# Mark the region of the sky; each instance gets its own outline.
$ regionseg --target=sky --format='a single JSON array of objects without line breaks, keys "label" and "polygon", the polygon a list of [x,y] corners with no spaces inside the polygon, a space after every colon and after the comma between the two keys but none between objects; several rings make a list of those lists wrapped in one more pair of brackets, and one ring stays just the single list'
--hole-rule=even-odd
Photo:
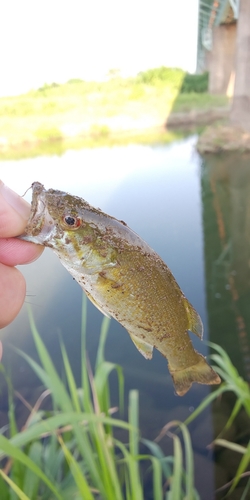
[{"label": "sky", "polygon": [[198,0],[9,0],[0,3],[0,96],[16,95],[52,82],[62,83],[72,78],[91,79],[103,79],[110,69],[119,69],[123,76],[135,75],[142,70],[160,66],[179,67],[194,73],[196,66],[197,31],[198,17]]}]

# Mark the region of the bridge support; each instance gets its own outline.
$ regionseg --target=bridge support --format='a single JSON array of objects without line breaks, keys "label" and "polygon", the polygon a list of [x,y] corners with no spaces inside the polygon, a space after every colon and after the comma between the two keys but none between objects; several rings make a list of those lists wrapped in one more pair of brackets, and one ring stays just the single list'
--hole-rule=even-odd
[{"label": "bridge support", "polygon": [[240,0],[239,15],[237,31],[236,50],[236,65],[235,69],[236,71],[234,95],[230,118],[232,124],[238,126],[247,131],[250,132],[250,0]]},{"label": "bridge support", "polygon": [[209,92],[212,94],[218,94],[231,96],[233,93],[234,81],[235,59],[236,28],[236,23],[230,24],[222,24],[213,28],[213,41],[212,50],[206,52],[206,68],[209,72]]}]

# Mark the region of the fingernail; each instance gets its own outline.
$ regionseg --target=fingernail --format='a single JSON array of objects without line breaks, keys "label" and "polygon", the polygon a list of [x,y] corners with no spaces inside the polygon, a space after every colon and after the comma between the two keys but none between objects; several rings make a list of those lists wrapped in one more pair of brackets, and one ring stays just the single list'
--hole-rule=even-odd
[{"label": "fingernail", "polygon": [[16,193],[13,191],[8,187],[0,180],[0,193],[8,204],[25,219],[28,219],[30,214],[30,205],[21,197]]}]

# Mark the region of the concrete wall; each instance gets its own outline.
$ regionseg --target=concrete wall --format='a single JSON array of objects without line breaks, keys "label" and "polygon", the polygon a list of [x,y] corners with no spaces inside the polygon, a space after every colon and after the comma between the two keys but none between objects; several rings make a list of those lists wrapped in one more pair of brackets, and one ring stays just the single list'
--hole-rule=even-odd
[{"label": "concrete wall", "polygon": [[209,72],[209,92],[213,94],[223,94],[232,95],[234,83],[235,63],[236,30],[236,23],[232,24],[224,24],[214,27],[213,32],[213,43],[212,50],[206,52],[206,67]]},{"label": "concrete wall", "polygon": [[240,5],[237,34],[236,47],[236,71],[235,88],[231,112],[231,123],[249,132],[250,132],[250,0],[241,0]]}]

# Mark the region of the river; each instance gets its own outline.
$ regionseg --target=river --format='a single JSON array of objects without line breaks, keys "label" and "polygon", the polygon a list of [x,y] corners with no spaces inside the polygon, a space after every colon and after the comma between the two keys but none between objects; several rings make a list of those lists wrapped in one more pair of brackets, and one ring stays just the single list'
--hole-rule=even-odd
[{"label": "river", "polygon": [[[103,148],[68,152],[61,156],[51,156],[0,163],[0,174],[3,181],[22,196],[33,181],[40,181],[47,188],[55,188],[80,196],[96,207],[125,222],[155,249],[170,268],[184,293],[199,313],[204,324],[205,338],[222,345],[243,377],[250,381],[250,310],[249,306],[250,282],[250,239],[249,235],[250,203],[250,170],[249,157],[243,155],[215,156],[202,159],[195,149],[197,137],[191,136],[168,145],[150,146],[131,145],[124,147]],[[126,395],[132,387],[140,390],[140,424],[142,436],[154,440],[166,422],[175,419],[185,420],[211,389],[197,384],[182,398],[176,397],[165,359],[155,350],[152,361],[146,361],[135,348],[124,328],[112,319],[106,346],[106,358],[123,366],[126,383]],[[21,269],[27,280],[27,301],[31,306],[37,327],[59,370],[61,365],[59,336],[63,339],[78,379],[80,364],[79,359],[82,292],[79,286],[61,265],[51,250],[47,249],[39,260]],[[214,490],[229,480],[232,473],[226,453],[213,453],[207,446],[226,422],[231,410],[231,399],[222,404],[208,409],[190,426],[195,460],[196,486],[203,500],[215,499]],[[23,359],[14,352],[10,346],[14,345],[35,357],[35,351],[25,304],[17,319],[0,333],[4,349],[3,363],[10,371],[15,388],[32,402],[39,391],[39,382],[34,376]],[[90,361],[94,363],[102,318],[101,313],[88,302],[87,321],[87,348]],[[6,423],[7,398],[4,386],[1,398],[0,427]],[[205,355],[209,355],[209,348],[191,334],[195,348]],[[166,437],[161,442],[164,453],[172,453],[172,440]],[[20,406],[20,422],[25,421],[26,413]],[[116,404],[116,386],[114,381],[113,398]],[[30,202],[31,190],[24,197]],[[237,441],[237,428],[232,438]]]}]

